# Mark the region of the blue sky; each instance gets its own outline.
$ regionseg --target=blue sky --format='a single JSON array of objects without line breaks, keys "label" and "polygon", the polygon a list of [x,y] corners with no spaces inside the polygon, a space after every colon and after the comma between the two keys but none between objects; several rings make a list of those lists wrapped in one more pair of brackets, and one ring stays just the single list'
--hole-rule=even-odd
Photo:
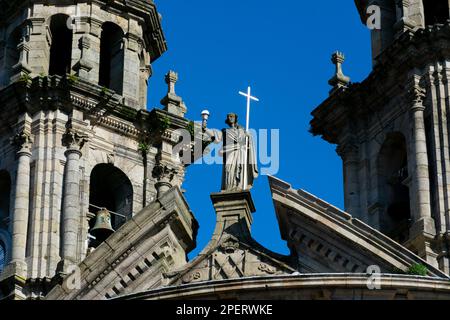
[{"label": "blue sky", "polygon": [[[155,0],[159,10],[163,17],[163,27],[170,50],[153,64],[153,73],[149,88],[149,108],[160,107],[159,100],[167,93],[163,75],[171,69],[179,73],[177,92],[184,100],[188,108],[187,118],[200,121],[200,112],[205,108],[211,111],[209,127],[222,128],[227,113],[232,112],[239,114],[244,126],[245,101],[237,92],[251,86],[261,102],[253,106],[251,114],[251,127],[255,129],[280,129],[280,170],[276,176],[292,184],[294,188],[302,188],[343,209],[343,183],[341,162],[335,152],[335,147],[318,138],[313,138],[308,131],[311,111],[327,97],[330,88],[327,82],[332,77],[334,69],[329,58],[335,50],[344,51],[347,59],[344,65],[344,72],[355,82],[362,81],[371,70],[370,33],[361,23],[353,0],[337,1],[333,0],[315,1],[281,0],[277,1],[257,0]],[[190,256],[195,255],[206,245],[212,234],[215,222],[215,214],[209,197],[210,193],[220,191],[221,165],[192,165],[188,170],[183,188],[187,190],[185,195],[200,225],[197,248]],[[257,181],[252,192],[257,210],[255,214],[252,233],[255,239],[268,248],[280,253],[289,254],[286,244],[281,238],[271,198],[267,177],[262,176]]]}]

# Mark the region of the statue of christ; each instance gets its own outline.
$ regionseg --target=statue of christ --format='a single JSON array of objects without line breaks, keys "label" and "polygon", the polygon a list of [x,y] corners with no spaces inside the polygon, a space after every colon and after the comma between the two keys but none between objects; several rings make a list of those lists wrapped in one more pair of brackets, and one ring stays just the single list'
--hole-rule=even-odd
[{"label": "statue of christ", "polygon": [[254,181],[258,176],[258,172],[256,160],[255,148],[252,136],[242,127],[238,124],[238,116],[233,113],[229,113],[225,122],[230,127],[219,130],[212,130],[208,129],[204,126],[203,130],[205,134],[212,142],[217,143],[223,142],[223,148],[220,150],[223,157],[222,191],[237,191],[250,190],[253,186]]}]

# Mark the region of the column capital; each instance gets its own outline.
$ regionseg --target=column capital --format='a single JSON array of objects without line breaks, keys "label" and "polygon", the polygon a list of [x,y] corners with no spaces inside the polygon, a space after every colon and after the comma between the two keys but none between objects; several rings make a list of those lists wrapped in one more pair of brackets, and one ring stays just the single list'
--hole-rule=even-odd
[{"label": "column capital", "polygon": [[66,153],[80,153],[81,156],[81,150],[86,142],[88,142],[88,136],[71,127],[69,127],[66,131],[62,138],[62,144],[67,147],[67,149]]},{"label": "column capital", "polygon": [[156,190],[157,188],[158,197],[162,195],[173,187],[173,181],[176,176],[179,173],[176,169],[169,165],[161,164],[157,164],[154,168],[152,172],[153,179],[154,178],[158,180],[155,184]]},{"label": "column capital", "polygon": [[17,133],[10,139],[10,143],[16,147],[18,151],[17,152],[18,155],[26,155],[31,156],[31,148],[33,143],[33,139],[30,133],[29,133],[25,131],[21,131]]},{"label": "column capital", "polygon": [[407,89],[405,95],[405,100],[406,102],[410,107],[411,112],[415,113],[416,112],[424,111],[425,110],[424,101],[426,97],[426,90],[420,83],[420,79],[415,79],[410,85]]},{"label": "column capital", "polygon": [[348,141],[350,142],[345,142],[339,145],[336,149],[337,154],[345,161],[348,160],[356,160],[358,154],[359,148],[358,144],[354,141]]}]

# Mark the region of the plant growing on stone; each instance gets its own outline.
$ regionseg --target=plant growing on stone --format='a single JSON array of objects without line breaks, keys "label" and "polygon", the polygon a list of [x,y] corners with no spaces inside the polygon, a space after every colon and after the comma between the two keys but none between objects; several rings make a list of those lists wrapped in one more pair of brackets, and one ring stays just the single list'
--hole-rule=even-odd
[{"label": "plant growing on stone", "polygon": [[149,152],[150,148],[149,144],[145,142],[140,142],[138,146],[138,150],[143,154],[147,154]]},{"label": "plant growing on stone", "polygon": [[67,79],[70,84],[76,84],[79,80],[79,78],[74,74],[69,74],[68,76],[67,74]]},{"label": "plant growing on stone", "polygon": [[190,121],[187,126],[186,128],[190,134],[192,138],[193,136],[194,138],[195,130],[195,125],[193,121]]},{"label": "plant growing on stone", "polygon": [[159,123],[159,129],[163,132],[169,128],[171,124],[171,122],[169,118],[169,117],[166,116],[162,118]]},{"label": "plant growing on stone", "polygon": [[108,94],[109,90],[104,86],[102,86],[101,89],[101,93],[103,96]]},{"label": "plant growing on stone", "polygon": [[428,274],[428,270],[427,267],[421,264],[414,264],[407,270],[407,274],[412,275],[425,276]]},{"label": "plant growing on stone", "polygon": [[29,74],[25,73],[21,75],[19,79],[19,82],[27,84],[28,83],[32,81],[32,77]]},{"label": "plant growing on stone", "polygon": [[120,114],[123,116],[130,118],[134,118],[135,116],[135,111],[132,109],[124,105],[123,104],[120,108]]}]

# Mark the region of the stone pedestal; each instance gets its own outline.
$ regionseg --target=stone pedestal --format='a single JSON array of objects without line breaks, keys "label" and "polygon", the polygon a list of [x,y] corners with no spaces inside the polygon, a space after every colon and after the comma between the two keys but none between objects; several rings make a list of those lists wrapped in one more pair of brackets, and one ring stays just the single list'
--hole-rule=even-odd
[{"label": "stone pedestal", "polygon": [[217,215],[217,219],[216,228],[214,232],[213,238],[217,238],[226,233],[241,239],[251,237],[251,227],[253,220],[253,213],[256,211],[250,191],[241,191],[237,192],[224,192],[211,194],[211,199]]},{"label": "stone pedestal", "polygon": [[9,293],[3,299],[12,300],[25,300],[24,288],[26,284],[26,278],[27,266],[22,262],[11,262],[0,274],[0,291]]}]

